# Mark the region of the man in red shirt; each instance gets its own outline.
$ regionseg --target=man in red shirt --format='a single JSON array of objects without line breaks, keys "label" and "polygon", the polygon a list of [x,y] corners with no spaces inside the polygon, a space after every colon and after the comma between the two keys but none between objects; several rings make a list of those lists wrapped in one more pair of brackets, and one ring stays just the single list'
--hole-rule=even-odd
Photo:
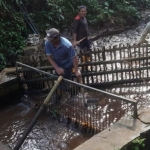
[{"label": "man in red shirt", "polygon": [[[80,42],[79,46],[81,50],[88,51],[89,53],[90,49],[90,43],[88,39],[88,25],[85,15],[86,17],[87,9],[86,11],[86,6],[82,6],[84,5],[78,7],[78,14],[75,18],[73,24],[73,46],[76,46],[77,45],[77,41],[79,41],[84,38],[85,38],[84,40]],[[90,54],[88,53],[84,56],[82,56],[83,62],[90,61]]]}]

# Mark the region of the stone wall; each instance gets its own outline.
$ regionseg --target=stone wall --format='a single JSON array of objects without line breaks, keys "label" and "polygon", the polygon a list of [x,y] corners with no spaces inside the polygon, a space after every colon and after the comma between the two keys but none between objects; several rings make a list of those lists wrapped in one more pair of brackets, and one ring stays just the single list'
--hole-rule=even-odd
[{"label": "stone wall", "polygon": [[24,55],[19,56],[19,62],[21,62],[30,66],[37,67],[45,66],[49,66],[50,64],[47,59],[45,54],[44,47],[44,43],[42,38],[36,45],[27,45],[24,50]]}]

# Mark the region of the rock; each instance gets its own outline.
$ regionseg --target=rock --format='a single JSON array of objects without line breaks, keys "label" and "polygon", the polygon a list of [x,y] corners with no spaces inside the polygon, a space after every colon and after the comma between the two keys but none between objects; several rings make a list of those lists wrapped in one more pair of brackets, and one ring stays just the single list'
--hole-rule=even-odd
[{"label": "rock", "polygon": [[67,144],[64,142],[60,142],[59,144],[61,148],[62,149],[66,149],[67,148]]},{"label": "rock", "polygon": [[116,42],[120,41],[120,38],[117,36],[112,36],[112,41]]}]

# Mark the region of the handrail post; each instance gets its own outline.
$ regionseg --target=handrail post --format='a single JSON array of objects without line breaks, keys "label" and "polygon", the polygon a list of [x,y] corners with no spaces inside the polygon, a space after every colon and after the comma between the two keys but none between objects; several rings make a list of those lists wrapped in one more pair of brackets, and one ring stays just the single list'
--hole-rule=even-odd
[{"label": "handrail post", "polygon": [[138,115],[137,110],[137,103],[138,102],[134,103],[134,119],[137,119]]}]

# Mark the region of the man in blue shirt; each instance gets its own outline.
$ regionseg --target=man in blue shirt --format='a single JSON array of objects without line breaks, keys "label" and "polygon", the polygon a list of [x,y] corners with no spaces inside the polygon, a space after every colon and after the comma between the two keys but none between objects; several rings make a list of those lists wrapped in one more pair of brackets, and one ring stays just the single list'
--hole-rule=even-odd
[{"label": "man in blue shirt", "polygon": [[73,66],[75,69],[75,74],[78,80],[79,78],[80,80],[81,75],[80,71],[78,69],[78,60],[74,49],[71,43],[65,38],[60,36],[60,34],[58,30],[54,28],[52,28],[47,31],[47,41],[45,43],[45,50],[47,57],[47,58],[50,63],[54,68],[57,74],[62,76],[67,79],[71,79],[72,71]]}]

